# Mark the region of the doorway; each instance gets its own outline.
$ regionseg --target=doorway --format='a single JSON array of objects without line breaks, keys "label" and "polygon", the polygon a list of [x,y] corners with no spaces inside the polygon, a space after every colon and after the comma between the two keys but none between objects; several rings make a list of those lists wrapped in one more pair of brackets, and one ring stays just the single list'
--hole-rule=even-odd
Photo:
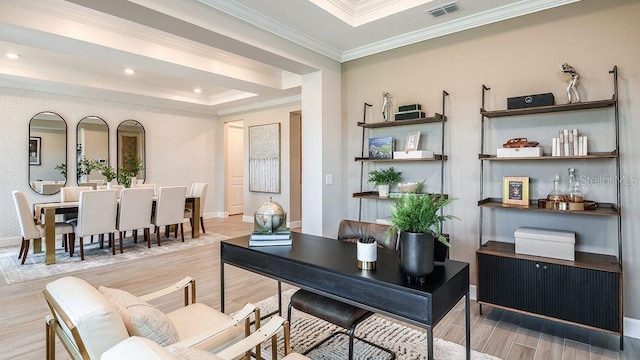
[{"label": "doorway", "polygon": [[243,213],[243,187],[244,145],[243,141],[244,135],[243,120],[224,123],[225,141],[225,204],[227,215],[235,215]]}]

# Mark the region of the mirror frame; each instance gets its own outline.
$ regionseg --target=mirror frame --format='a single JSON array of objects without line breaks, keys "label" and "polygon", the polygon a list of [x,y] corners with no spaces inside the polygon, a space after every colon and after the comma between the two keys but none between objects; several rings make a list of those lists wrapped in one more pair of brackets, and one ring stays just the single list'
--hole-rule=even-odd
[{"label": "mirror frame", "polygon": [[[102,118],[98,116],[85,116],[77,123],[76,128],[76,142],[75,140],[76,145],[75,149],[76,177],[76,183],[80,186],[81,182],[80,180],[80,176],[77,170],[79,167],[79,163],[78,165],[79,159],[78,155],[79,149],[79,134],[80,126],[83,120],[92,118],[101,120],[107,128],[107,144],[105,164],[110,166],[110,138],[109,133],[110,131],[109,126],[106,121]],[[86,144],[81,144],[84,146]]]},{"label": "mirror frame", "polygon": [[[39,115],[44,114],[51,114],[56,116],[60,118],[64,125],[65,134],[64,149],[65,165],[66,163],[67,169],[63,187],[68,183],[69,176],[68,145],[68,125],[65,119],[59,114],[55,112],[51,111],[41,111],[32,116],[29,123],[29,133],[27,150],[28,182],[28,186],[36,193],[40,195],[54,195],[59,193],[61,191],[59,189],[54,192],[49,194],[45,194],[37,190],[31,186],[31,182],[36,180],[31,179],[31,170],[30,153],[29,148],[32,136],[32,123],[35,118]],[[41,158],[39,158],[40,162],[41,164]]]},{"label": "mirror frame", "polygon": [[122,166],[121,161],[121,156],[120,152],[122,147],[120,134],[122,130],[121,131],[122,124],[127,125],[127,122],[135,122],[141,128],[142,138],[142,148],[140,152],[142,156],[142,164],[143,168],[141,172],[141,179],[146,182],[146,170],[147,166],[146,161],[146,131],[143,125],[139,121],[132,119],[128,119],[121,122],[118,126],[116,132],[117,143],[116,156],[118,180],[120,177],[120,170]]}]

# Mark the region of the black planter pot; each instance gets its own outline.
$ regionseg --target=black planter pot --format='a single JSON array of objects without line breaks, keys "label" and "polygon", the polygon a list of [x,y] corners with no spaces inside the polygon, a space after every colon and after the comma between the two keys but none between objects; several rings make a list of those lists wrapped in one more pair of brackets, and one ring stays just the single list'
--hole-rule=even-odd
[{"label": "black planter pot", "polygon": [[400,262],[401,270],[406,274],[411,277],[423,278],[433,271],[434,263],[434,236],[430,233],[417,233],[401,232],[399,240],[400,242]]}]

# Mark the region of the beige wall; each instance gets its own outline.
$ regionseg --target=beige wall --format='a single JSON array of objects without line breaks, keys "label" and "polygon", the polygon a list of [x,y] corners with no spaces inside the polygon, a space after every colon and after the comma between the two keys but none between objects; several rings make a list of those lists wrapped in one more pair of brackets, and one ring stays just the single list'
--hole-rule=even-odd
[{"label": "beige wall", "polygon": [[[349,196],[359,188],[359,164],[352,159],[359,155],[362,130],[355,124],[362,119],[363,102],[374,103],[371,120],[380,121],[381,94],[383,90],[392,93],[395,110],[399,104],[422,103],[429,115],[442,110],[441,91],[446,90],[451,94],[447,100],[448,121],[445,148],[450,157],[445,170],[445,192],[458,199],[446,210],[462,219],[447,224],[445,230],[451,233],[453,241],[452,257],[471,263],[475,274],[475,251],[478,246],[478,220],[480,128],[481,85],[490,86],[486,108],[492,110],[505,109],[507,97],[548,92],[554,93],[557,103],[566,102],[567,77],[559,71],[559,64],[567,62],[577,68],[582,77],[579,89],[584,101],[611,98],[613,91],[612,78],[607,71],[618,64],[620,85],[621,159],[623,180],[629,180],[622,185],[623,212],[625,316],[638,319],[640,314],[640,282],[636,274],[640,273],[640,246],[635,239],[640,227],[636,219],[640,216],[639,165],[640,146],[636,138],[639,130],[637,118],[640,113],[640,44],[637,37],[640,32],[640,2],[627,0],[615,1],[584,0],[578,3],[409,46],[343,64],[343,120],[347,150],[343,158],[347,169],[345,182],[349,218],[358,218],[358,202]],[[494,152],[506,139],[520,136],[540,141],[548,152],[552,136],[561,128],[578,128],[593,139],[590,151],[614,149],[613,110],[606,109],[505,120],[490,120],[487,136],[488,148]],[[570,216],[554,216],[502,211],[485,211],[485,238],[512,241],[514,230],[521,225],[574,230],[578,233],[578,249],[616,254],[616,219],[598,219]],[[615,170],[614,161],[563,161],[519,164],[488,164],[491,175],[485,178],[485,194],[499,197],[502,175],[526,175],[532,177],[532,197],[544,197],[551,189],[551,178],[556,171],[566,179],[567,167],[572,166],[591,179],[610,179]],[[401,165],[408,180],[427,179],[429,190],[438,185],[437,167],[426,164]],[[601,181],[585,187],[586,196],[600,201],[615,202],[615,187],[611,182]],[[366,221],[388,214],[388,203],[364,201]],[[428,127],[417,127],[423,133],[424,149],[439,150],[438,132]],[[409,128],[398,128],[390,131],[402,144]]]}]

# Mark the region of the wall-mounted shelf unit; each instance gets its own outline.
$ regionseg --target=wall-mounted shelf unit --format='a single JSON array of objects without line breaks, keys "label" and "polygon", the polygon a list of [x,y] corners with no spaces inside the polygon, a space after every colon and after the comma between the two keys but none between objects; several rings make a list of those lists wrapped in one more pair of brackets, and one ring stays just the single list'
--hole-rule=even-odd
[{"label": "wall-mounted shelf unit", "polygon": [[[609,72],[613,78],[613,95],[611,99],[519,109],[488,111],[484,109],[486,93],[491,89],[483,85],[482,89],[480,170],[479,231],[479,248],[476,253],[477,259],[477,297],[481,314],[483,304],[619,335],[621,350],[623,346],[623,305],[621,201],[620,182],[616,182],[616,203],[596,203],[596,210],[573,211],[538,208],[536,200],[531,200],[529,206],[504,205],[501,198],[485,197],[484,179],[488,172],[485,168],[485,162],[502,161],[507,167],[511,162],[534,161],[565,161],[570,160],[615,161],[615,177],[621,179],[619,150],[618,71],[616,66]],[[551,156],[547,154],[539,157],[500,158],[485,152],[485,130],[488,119],[501,118],[518,121],[532,114],[548,114],[552,116],[557,113],[572,111],[581,111],[613,107],[613,123],[615,138],[615,149],[605,152],[593,152],[583,156]],[[565,216],[567,224],[578,219],[596,216],[613,218],[617,223],[617,233],[598,240],[604,248],[613,248],[613,244],[617,239],[617,256],[576,251],[574,261],[519,254],[515,252],[515,243],[484,240],[484,212],[496,209],[503,211],[521,211],[535,213],[551,213],[555,216]],[[497,211],[492,219],[498,219],[500,215]]]}]

